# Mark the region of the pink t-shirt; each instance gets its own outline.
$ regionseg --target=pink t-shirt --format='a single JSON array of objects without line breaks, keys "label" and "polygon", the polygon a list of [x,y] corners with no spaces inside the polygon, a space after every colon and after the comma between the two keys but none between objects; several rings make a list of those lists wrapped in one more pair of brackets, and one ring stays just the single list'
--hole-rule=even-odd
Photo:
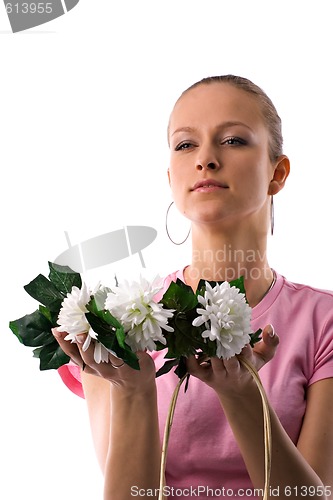
[{"label": "pink t-shirt", "polygon": [[[319,380],[333,377],[333,292],[315,289],[311,287],[289,282],[282,275],[277,275],[277,280],[273,288],[252,311],[252,326],[254,331],[271,323],[279,336],[280,343],[274,358],[260,370],[260,376],[269,399],[283,426],[293,442],[297,443],[306,406],[306,387]],[[170,487],[169,498],[182,498],[197,497],[207,499],[228,497],[239,498],[258,498],[250,493],[252,486],[236,442],[214,391],[197,379],[191,376],[187,393],[182,388],[179,394],[169,443],[166,474],[167,483]],[[179,378],[172,372],[157,378],[159,416],[161,437],[164,432],[164,426],[171,397]],[[78,366],[67,365],[60,368],[59,372],[66,385],[78,395],[83,396]],[[165,289],[178,278],[184,281],[183,271],[179,271],[168,276],[165,282]],[[157,369],[163,364],[164,351],[152,353]]]}]

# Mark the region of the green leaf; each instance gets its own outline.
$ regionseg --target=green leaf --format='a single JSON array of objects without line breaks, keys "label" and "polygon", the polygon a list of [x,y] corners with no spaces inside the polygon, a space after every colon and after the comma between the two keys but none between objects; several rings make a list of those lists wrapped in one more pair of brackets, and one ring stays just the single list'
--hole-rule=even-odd
[{"label": "green leaf", "polygon": [[[40,370],[58,369],[61,366],[66,364],[70,361],[70,357],[63,352],[59,345],[57,341],[52,342],[54,343],[43,346],[40,350],[38,348],[38,356],[40,360]],[[34,353],[37,358],[35,351]]]},{"label": "green leaf", "polygon": [[162,297],[161,302],[166,308],[171,309],[175,309],[178,311],[185,311],[195,308],[198,302],[197,298],[192,289],[192,288],[185,284],[180,280],[178,278],[176,282],[172,282],[167,290]]},{"label": "green leaf", "polygon": [[123,327],[116,329],[116,336],[118,343],[123,349],[127,349],[128,347],[125,343],[126,336],[124,331]]},{"label": "green leaf", "polygon": [[81,289],[82,285],[82,282],[80,274],[74,271],[68,266],[61,266],[55,263],[49,262],[48,264],[50,269],[49,278],[56,288],[64,295],[66,295],[72,291],[72,287],[75,286]]},{"label": "green leaf", "polygon": [[24,286],[25,291],[32,297],[38,301],[52,311],[56,311],[59,312],[62,302],[64,298],[63,294],[56,288],[54,284],[49,281],[46,277],[40,274],[32,281],[28,284]]},{"label": "green leaf", "polygon": [[39,347],[33,350],[33,357],[38,358],[39,358],[40,354],[41,350],[42,352],[43,347]]},{"label": "green leaf", "polygon": [[178,278],[177,279],[175,283],[177,286],[185,291],[190,294],[193,294],[193,290],[192,290],[191,286],[188,285]]},{"label": "green leaf", "polygon": [[195,310],[190,310],[185,312],[176,312],[172,318],[169,321],[170,326],[174,328],[174,332],[168,332],[166,335],[168,350],[167,358],[185,356],[192,354],[194,354],[196,349],[203,349],[205,345],[205,341],[201,335],[202,328],[195,327],[191,324],[195,315]]},{"label": "green leaf", "polygon": [[[200,295],[204,296],[204,294],[206,290],[206,281],[202,279],[200,279],[198,284],[197,286],[196,295]],[[210,283],[212,287],[213,285],[213,288],[216,284],[216,282],[212,283],[211,281]]]},{"label": "green leaf", "polygon": [[[159,341],[155,341],[156,349],[154,350],[158,351],[162,350],[167,349],[168,346],[164,344],[163,344]],[[166,333],[165,335],[166,337],[170,334]]]},{"label": "green leaf", "polygon": [[117,346],[114,351],[116,351],[115,352],[119,358],[123,359],[124,362],[134,369],[139,370],[140,370],[140,368],[139,361],[137,356],[134,352],[129,349],[131,348],[121,349],[123,348]]},{"label": "green leaf", "polygon": [[210,357],[212,357],[216,356],[216,354],[217,346],[216,341],[211,341],[210,339],[206,339],[205,345],[203,349],[202,350],[204,353]]},{"label": "green leaf", "polygon": [[125,337],[122,325],[107,311],[98,311],[99,316],[97,316],[91,312],[85,314],[86,317],[93,330],[97,333],[99,342],[112,351],[127,364],[133,368],[139,370],[139,362],[136,354],[132,352],[130,348],[124,343]]},{"label": "green leaf", "polygon": [[90,301],[86,306],[89,312],[91,313],[102,320],[102,321],[115,328],[122,328],[122,326],[120,322],[110,313],[110,311],[104,309],[104,307],[101,307],[101,296],[97,294],[90,300]]},{"label": "green leaf", "polygon": [[53,326],[51,322],[45,317],[45,315],[38,310],[37,311],[9,323],[9,326],[12,331],[17,337],[22,344],[32,347],[37,347],[48,344],[54,341],[54,338],[51,329]]},{"label": "green leaf", "polygon": [[127,364],[134,369],[139,370],[140,370],[140,367],[138,358],[136,354],[130,348],[130,347],[125,344],[124,348],[120,346],[118,342],[115,342],[114,346],[113,347],[113,352]]},{"label": "green leaf", "polygon": [[177,359],[173,359],[165,361],[164,365],[156,372],[156,378],[160,376],[169,372],[173,367],[178,365],[179,361],[179,359],[175,358]]},{"label": "green leaf", "polygon": [[98,340],[108,349],[114,350],[114,344],[116,341],[116,328],[103,321],[103,319],[90,312],[85,314],[88,322],[94,331],[98,336]]},{"label": "green leaf", "polygon": [[59,312],[57,311],[50,311],[49,309],[42,305],[39,305],[39,311],[44,315],[46,319],[48,319],[52,325],[52,327],[57,327],[58,325],[58,320]]},{"label": "green leaf", "polygon": [[231,287],[234,286],[239,289],[240,293],[244,293],[246,296],[246,293],[244,283],[244,277],[242,276],[238,278],[229,282]]},{"label": "green leaf", "polygon": [[108,293],[112,292],[112,290],[110,288],[106,287],[102,286],[104,287],[100,287],[94,294],[94,298],[96,306],[98,310],[104,310],[105,308],[105,303]]},{"label": "green leaf", "polygon": [[179,360],[179,363],[175,371],[175,373],[180,379],[184,376],[186,375],[187,371],[186,362],[186,358],[182,356]]},{"label": "green leaf", "polygon": [[252,348],[257,342],[258,342],[262,339],[261,338],[262,329],[259,329],[255,332],[250,334],[250,344]]},{"label": "green leaf", "polygon": [[[42,305],[39,305],[39,310],[42,315],[51,323],[53,323],[53,316],[49,309],[46,307]],[[55,324],[54,326],[56,326]]]},{"label": "green leaf", "polygon": [[190,377],[190,374],[188,374],[186,378],[185,386],[184,388],[184,392],[186,393],[188,389]]},{"label": "green leaf", "polygon": [[[179,378],[180,379],[187,374],[186,359],[183,355],[179,358],[171,359],[172,360],[167,360],[164,364],[156,373],[156,378],[167,373],[175,366],[176,366],[176,368],[174,372]],[[188,373],[185,386],[185,392],[186,392],[188,388],[188,384],[190,375]]]}]

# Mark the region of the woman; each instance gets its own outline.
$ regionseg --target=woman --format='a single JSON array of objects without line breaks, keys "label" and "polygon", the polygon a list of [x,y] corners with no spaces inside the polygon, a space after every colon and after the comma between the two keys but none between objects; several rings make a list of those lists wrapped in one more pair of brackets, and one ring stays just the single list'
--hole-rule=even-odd
[{"label": "woman", "polygon": [[[254,330],[265,325],[261,341],[253,349],[245,347],[242,354],[258,368],[270,402],[273,448],[272,452],[271,495],[281,498],[311,497],[333,498],[333,357],[333,294],[289,282],[270,268],[266,255],[267,232],[272,226],[273,198],[284,186],[289,173],[289,160],[282,152],[281,124],[273,104],[260,88],[245,79],[229,75],[205,79],[184,92],[175,105],[169,123],[171,157],[168,175],[174,201],[179,210],[192,222],[192,261],[190,265],[167,278],[166,286],[178,277],[195,289],[200,278],[210,280],[230,280],[243,274],[249,303],[253,309],[252,324]],[[168,451],[167,484],[174,487],[174,496],[209,498],[225,496],[257,498],[264,485],[264,454],[262,402],[252,377],[235,356],[226,362],[215,357],[203,365],[194,356],[186,362],[191,376],[189,392],[180,394]],[[156,499],[159,480],[160,447],[159,428],[163,432],[167,409],[178,378],[172,373],[154,380],[155,364],[147,353],[139,353],[141,370],[137,373],[113,357],[110,364],[95,365],[91,348],[83,354],[81,346],[63,341],[65,335],[55,331],[59,344],[78,366],[86,366],[81,376],[88,407],[97,455],[105,477],[105,499],[120,500],[137,496]],[[161,366],[163,353],[154,353],[153,358],[157,367]],[[66,367],[61,374],[73,390]]]}]

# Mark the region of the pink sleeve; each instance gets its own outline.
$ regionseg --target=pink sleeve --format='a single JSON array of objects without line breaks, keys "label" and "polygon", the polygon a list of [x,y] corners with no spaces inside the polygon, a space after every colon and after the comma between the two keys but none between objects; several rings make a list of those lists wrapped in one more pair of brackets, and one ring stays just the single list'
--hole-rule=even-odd
[{"label": "pink sleeve", "polygon": [[333,316],[331,312],[329,319],[326,322],[322,332],[322,334],[319,338],[319,344],[316,351],[315,356],[315,366],[313,375],[309,381],[309,385],[322,379],[329,378],[333,378]]},{"label": "pink sleeve", "polygon": [[69,364],[61,366],[58,370],[59,375],[67,387],[75,394],[83,398],[85,398],[81,381],[80,367],[73,363],[69,363]]}]

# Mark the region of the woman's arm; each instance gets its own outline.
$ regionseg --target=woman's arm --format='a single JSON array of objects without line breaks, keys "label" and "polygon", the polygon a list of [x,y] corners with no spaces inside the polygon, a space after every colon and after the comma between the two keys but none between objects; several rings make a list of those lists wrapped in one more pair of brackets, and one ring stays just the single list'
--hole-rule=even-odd
[{"label": "woman's arm", "polygon": [[132,497],[131,490],[140,491],[140,498],[157,498],[157,493],[153,497],[151,493],[157,491],[159,486],[159,474],[161,450],[159,432],[157,412],[157,402],[155,378],[155,366],[151,357],[146,352],[137,353],[139,358],[140,370],[135,370],[124,364],[118,359],[111,356],[113,365],[109,363],[95,364],[93,356],[93,346],[89,347],[87,351],[83,352],[80,344],[72,344],[63,340],[66,335],[53,332],[63,350],[80,366],[85,363],[82,379],[89,415],[94,443],[98,459],[105,478],[104,495],[104,500],[127,500]]},{"label": "woman's arm", "polygon": [[[292,442],[282,426],[274,411],[270,408],[272,435],[272,464],[270,484],[278,493],[278,498],[316,498],[321,500],[330,498],[333,487],[333,470],[332,466],[333,450],[333,379],[316,382],[308,391],[307,409],[297,448]],[[190,373],[204,381],[216,391],[226,416],[236,439],[254,487],[264,490],[264,439],[262,401],[257,387],[247,369],[242,366],[236,356],[227,361],[211,358],[211,365],[201,365],[193,358],[189,359],[188,366]],[[256,353],[249,347],[244,349],[242,355],[259,369],[273,356],[278,342],[276,337],[269,337],[268,329],[264,329],[262,345],[255,347]]]},{"label": "woman's arm", "polygon": [[[310,408],[306,413],[306,418],[312,419],[312,425],[307,424],[307,430],[302,429],[303,441],[306,445],[307,451],[306,456],[302,453],[301,449],[295,446],[283,428],[274,411],[270,408],[272,434],[272,464],[270,486],[279,492],[279,498],[295,498],[299,497],[308,498],[330,498],[330,495],[325,495],[324,486],[327,486],[326,493],[330,493],[333,484],[332,477],[332,463],[330,459],[332,455],[333,439],[328,440],[319,452],[320,439],[312,439],[312,450],[308,445],[309,438],[318,435],[316,428],[327,425],[332,427],[332,413],[330,417],[321,407],[316,410],[318,421],[309,416]],[[264,450],[262,404],[257,389],[249,384],[246,391],[237,398],[224,394],[219,395],[221,404],[237,441],[253,484],[255,488],[264,488]],[[311,390],[312,408],[318,404],[317,390]],[[321,382],[317,382],[317,389],[320,387]],[[322,460],[318,460],[320,452]],[[333,394],[331,389],[331,398]]]},{"label": "woman's arm", "polygon": [[307,395],[307,403],[306,412],[298,442],[297,447],[311,467],[317,473],[326,489],[331,492],[328,498],[333,499],[333,378],[328,378],[316,382],[309,387]]},{"label": "woman's arm", "polygon": [[104,500],[128,500],[133,496],[137,496],[140,491],[140,498],[157,498],[157,493],[153,495],[152,492],[157,492],[159,484],[160,463],[161,455],[158,423],[157,410],[156,391],[130,393],[122,391],[113,386],[111,390],[111,415],[109,449],[105,469],[105,481]]},{"label": "woman's arm", "polygon": [[108,452],[110,436],[111,400],[110,395],[110,383],[108,380],[92,375],[87,374],[81,371],[81,376],[83,388],[89,416],[90,424],[94,446],[99,465],[104,475],[107,456]]}]

